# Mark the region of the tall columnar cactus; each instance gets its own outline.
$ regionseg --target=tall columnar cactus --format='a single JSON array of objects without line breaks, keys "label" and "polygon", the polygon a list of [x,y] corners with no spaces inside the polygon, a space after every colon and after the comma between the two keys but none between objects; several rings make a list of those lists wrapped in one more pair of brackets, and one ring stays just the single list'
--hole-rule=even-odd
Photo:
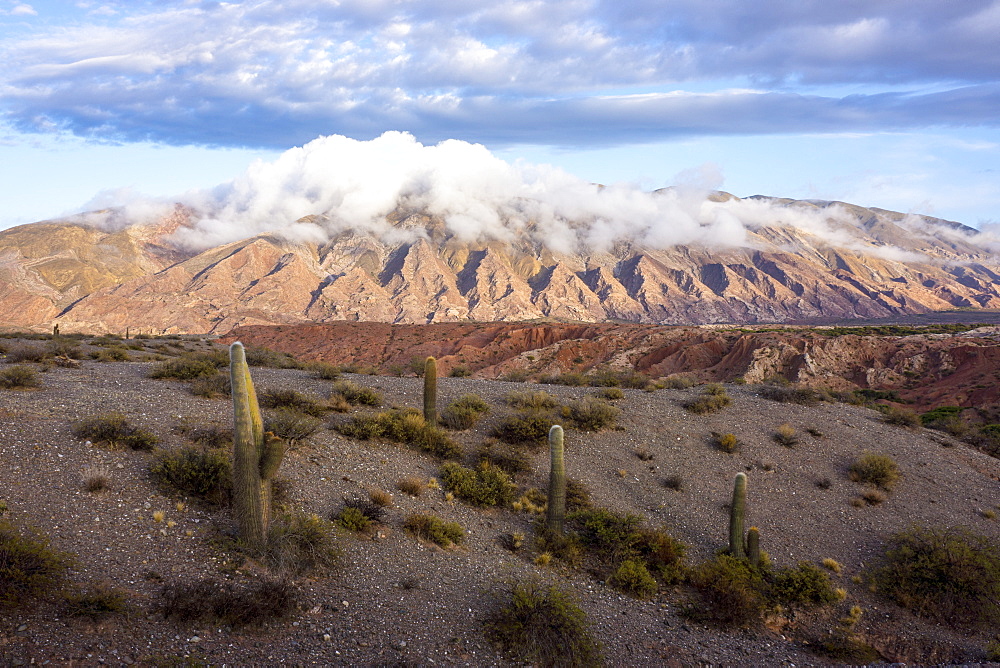
[{"label": "tall columnar cactus", "polygon": [[280,465],[285,449],[284,443],[270,432],[264,433],[259,406],[247,363],[243,345],[237,341],[230,348],[230,367],[234,415],[234,445],[232,461],[233,477],[232,502],[240,538],[250,548],[256,550],[263,548],[266,543],[271,510],[271,482]]},{"label": "tall columnar cactus", "polygon": [[747,555],[751,566],[757,568],[760,566],[761,556],[759,541],[759,530],[755,527],[750,527],[747,532],[746,541],[746,545]]},{"label": "tall columnar cactus", "polygon": [[566,498],[566,485],[564,461],[564,435],[563,428],[559,425],[554,425],[549,429],[548,438],[550,449],[550,476],[548,494],[548,504],[546,520],[547,529],[553,534],[562,535],[564,530],[564,525]]},{"label": "tall columnar cactus", "polygon": [[437,425],[437,411],[436,407],[437,389],[437,369],[436,360],[432,355],[425,360],[424,377],[424,392],[423,396],[424,406],[424,418],[426,422],[433,425]]},{"label": "tall columnar cactus", "polygon": [[730,515],[729,538],[729,548],[731,556],[743,559],[746,555],[744,545],[744,537],[743,532],[746,501],[746,492],[747,478],[745,473],[740,472],[735,475],[734,488]]}]

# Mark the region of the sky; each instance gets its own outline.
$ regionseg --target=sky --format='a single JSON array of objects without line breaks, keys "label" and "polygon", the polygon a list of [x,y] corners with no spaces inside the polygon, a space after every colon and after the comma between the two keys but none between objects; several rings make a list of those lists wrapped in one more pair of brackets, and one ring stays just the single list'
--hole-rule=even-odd
[{"label": "sky", "polygon": [[436,147],[452,139],[476,146],[433,153],[563,171],[584,181],[650,190],[689,182],[735,194],[833,200],[936,216],[976,226],[1000,223],[1000,0],[779,0],[751,2],[744,0],[296,0],[228,3],[158,0],[52,2],[0,0],[0,228],[147,197],[167,199],[233,182],[263,165],[287,163],[290,148],[321,145],[314,155],[331,155],[330,146],[348,147],[357,160],[393,160],[386,147]]}]

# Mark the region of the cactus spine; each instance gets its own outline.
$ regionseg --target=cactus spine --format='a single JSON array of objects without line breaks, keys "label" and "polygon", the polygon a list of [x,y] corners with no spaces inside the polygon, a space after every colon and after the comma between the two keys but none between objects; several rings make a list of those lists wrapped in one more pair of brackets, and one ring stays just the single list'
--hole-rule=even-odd
[{"label": "cactus spine", "polygon": [[743,529],[746,500],[746,492],[747,478],[745,473],[741,472],[736,474],[730,515],[729,538],[729,551],[732,556],[738,558],[745,558]]},{"label": "cactus spine", "polygon": [[424,418],[426,422],[433,425],[437,425],[437,412],[436,408],[437,388],[437,370],[436,359],[432,356],[428,356],[425,362],[424,375],[424,392],[423,396],[424,408]]},{"label": "cactus spine", "polygon": [[747,554],[751,567],[756,568],[760,567],[761,557],[759,542],[759,531],[756,527],[752,527],[747,530],[746,543]]},{"label": "cactus spine", "polygon": [[233,487],[233,509],[241,540],[253,550],[261,550],[266,543],[271,507],[271,482],[281,462],[285,448],[284,443],[269,432],[264,434],[259,405],[246,361],[244,347],[239,341],[230,347],[230,369],[234,410]]},{"label": "cactus spine", "polygon": [[559,425],[554,425],[549,429],[548,438],[550,449],[550,475],[548,495],[548,505],[546,519],[546,525],[549,532],[558,535],[563,535],[566,499],[566,485],[564,461],[564,435],[563,428]]}]

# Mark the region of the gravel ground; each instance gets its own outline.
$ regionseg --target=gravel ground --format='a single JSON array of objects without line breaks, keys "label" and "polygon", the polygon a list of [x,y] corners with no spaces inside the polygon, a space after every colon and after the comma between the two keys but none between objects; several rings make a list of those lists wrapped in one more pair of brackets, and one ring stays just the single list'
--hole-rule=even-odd
[{"label": "gravel ground", "polygon": [[[178,657],[214,664],[433,665],[503,666],[504,661],[483,638],[480,622],[491,604],[490,592],[509,579],[533,575],[574,590],[610,665],[825,665],[809,648],[855,603],[866,610],[858,631],[890,662],[926,663],[982,661],[989,634],[962,634],[919,620],[875,596],[850,579],[870,564],[888,535],[917,521],[934,526],[964,525],[1000,541],[1000,523],[981,514],[1000,505],[1000,463],[935,432],[906,430],[884,424],[876,412],[837,403],[806,407],[763,400],[749,387],[728,387],[734,403],[717,414],[697,417],[681,408],[698,390],[625,391],[620,430],[594,433],[567,432],[567,472],[587,485],[596,504],[643,515],[690,546],[689,562],[704,561],[725,545],[733,474],[745,470],[749,479],[748,522],[760,528],[763,546],[777,566],[834,558],[845,567],[836,584],[848,590],[848,600],[824,612],[804,612],[773,620],[761,630],[724,632],[687,621],[678,614],[689,593],[666,587],[650,602],[625,597],[586,572],[535,566],[533,549],[509,552],[498,543],[502,533],[531,533],[529,515],[511,510],[483,510],[447,501],[439,489],[412,498],[395,490],[403,476],[437,477],[439,462],[397,445],[351,441],[328,429],[286,456],[280,474],[291,481],[291,504],[307,512],[328,516],[345,499],[378,487],[393,493],[386,524],[370,536],[342,535],[343,561],[332,576],[299,580],[300,610],[291,620],[260,629],[234,630],[166,621],[156,608],[162,584],[208,577],[248,581],[260,576],[262,566],[237,561],[216,539],[229,525],[227,513],[188,502],[182,510],[151,483],[146,472],[154,453],[104,450],[72,437],[71,421],[116,410],[157,434],[162,449],[186,444],[174,429],[183,422],[230,424],[231,403],[191,396],[185,383],[147,379],[150,363],[87,362],[80,369],[54,368],[42,375],[43,389],[23,392],[0,391],[0,495],[14,524],[35,526],[59,548],[78,555],[71,584],[109,582],[128,593],[130,613],[97,621],[68,617],[57,599],[0,612],[0,664],[49,663],[59,665],[178,665]],[[904,478],[883,505],[860,508],[850,505],[862,489],[846,477],[848,464],[864,450],[888,454],[898,462]],[[441,378],[438,405],[472,391],[492,405],[488,418],[457,437],[471,452],[507,410],[501,398],[514,389],[541,388],[487,380]],[[401,528],[405,516],[419,510],[459,522],[469,533],[462,548],[445,550],[415,540]],[[381,390],[390,405],[421,406],[421,379],[347,375],[351,380]],[[253,368],[257,388],[286,387],[326,396],[331,385],[302,371]],[[97,495],[82,490],[81,471],[96,464],[111,471],[111,490]],[[519,485],[544,488],[547,483],[547,451],[537,452],[534,473],[520,475]],[[773,430],[785,421],[802,433],[800,445],[788,449],[772,441]],[[742,445],[738,453],[725,455],[711,444],[712,431],[736,433]],[[591,388],[543,387],[564,400],[584,396]],[[666,488],[662,481],[675,474],[684,481],[680,492]],[[634,455],[639,446],[654,454],[649,462]]]}]

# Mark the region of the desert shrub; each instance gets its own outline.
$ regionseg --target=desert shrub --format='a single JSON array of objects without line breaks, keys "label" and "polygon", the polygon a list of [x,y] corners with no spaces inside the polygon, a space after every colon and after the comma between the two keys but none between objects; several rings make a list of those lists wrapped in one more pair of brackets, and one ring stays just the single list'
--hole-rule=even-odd
[{"label": "desert shrub", "polygon": [[264,420],[264,431],[272,433],[286,442],[290,447],[294,447],[301,442],[309,439],[321,428],[322,424],[321,420],[309,414],[293,409],[282,409],[266,413]]},{"label": "desert shrub", "polygon": [[98,362],[131,361],[128,349],[123,346],[114,346],[100,350],[93,356]]},{"label": "desert shrub", "polygon": [[822,395],[814,389],[808,388],[796,388],[788,386],[770,385],[763,385],[759,391],[759,395],[763,398],[782,403],[792,403],[809,406],[815,405],[819,403]]},{"label": "desert shrub", "polygon": [[319,361],[313,361],[305,363],[304,368],[316,378],[326,380],[335,380],[340,378],[342,372],[339,366],[327,362]]},{"label": "desert shrub", "polygon": [[165,488],[183,495],[194,497],[214,505],[229,505],[232,485],[232,473],[229,453],[224,449],[189,446],[173,450],[162,452],[150,466],[150,474],[153,480]]},{"label": "desert shrub", "polygon": [[594,397],[608,401],[614,401],[624,399],[624,393],[619,387],[605,387],[593,393]]},{"label": "desert shrub", "polygon": [[390,493],[384,490],[376,488],[371,488],[368,493],[368,497],[370,502],[381,508],[386,508],[392,506],[393,501],[392,496]]},{"label": "desert shrub", "polygon": [[192,380],[200,377],[216,375],[220,368],[229,365],[228,356],[221,356],[216,354],[194,353],[157,363],[151,369],[148,376],[154,379]]},{"label": "desert shrub", "polygon": [[245,350],[247,365],[254,366],[284,369],[299,369],[303,368],[303,364],[298,361],[293,355],[287,353],[275,351],[266,347],[247,346]]},{"label": "desert shrub", "polygon": [[945,432],[957,437],[962,437],[969,431],[969,427],[964,421],[961,416],[964,409],[957,406],[942,406],[924,413],[919,416],[922,425],[925,427]]},{"label": "desert shrub", "polygon": [[911,410],[895,406],[887,406],[883,409],[884,419],[887,424],[905,427],[905,428],[916,429],[921,426],[920,418]]},{"label": "desert shrub", "polygon": [[50,548],[49,540],[38,532],[31,531],[19,532],[8,520],[0,519],[0,608],[17,606],[25,603],[30,599],[39,596],[60,583],[67,569],[73,562],[73,558],[67,553]]},{"label": "desert shrub", "polygon": [[474,469],[468,468],[454,462],[447,462],[441,468],[441,478],[445,488],[454,493],[458,498],[474,505],[485,506],[507,506],[513,499],[517,488],[511,481],[509,475],[498,467],[484,463]]},{"label": "desert shrub", "polygon": [[643,446],[638,446],[633,452],[637,458],[638,458],[642,461],[647,462],[651,461],[655,459],[655,454],[647,448]]},{"label": "desert shrub", "polygon": [[43,363],[51,359],[54,355],[51,347],[38,344],[20,344],[10,348],[7,352],[5,361],[9,364],[34,363]]},{"label": "desert shrub", "polygon": [[465,533],[461,526],[455,522],[447,522],[433,515],[425,514],[412,514],[404,521],[404,528],[419,539],[430,541],[442,547],[449,547],[463,542]]},{"label": "desert shrub", "polygon": [[592,373],[588,377],[588,385],[595,387],[604,387],[613,388],[620,387],[632,389],[646,389],[650,384],[650,378],[644,374],[634,371],[622,371],[603,370]]},{"label": "desert shrub", "polygon": [[234,434],[232,429],[215,424],[199,424],[191,422],[185,422],[175,427],[175,431],[190,441],[207,448],[228,448],[234,443]]},{"label": "desert shrub", "polygon": [[528,472],[532,470],[531,459],[525,451],[509,445],[501,443],[495,439],[489,438],[483,441],[476,453],[476,464],[488,463],[505,471],[509,474],[513,475],[523,472]]},{"label": "desert shrub", "polygon": [[538,382],[542,384],[550,384],[577,387],[588,386],[589,380],[587,376],[578,372],[570,372],[558,374],[540,376]]},{"label": "desert shrub", "polygon": [[739,442],[735,435],[731,433],[726,433],[722,434],[713,432],[713,437],[718,448],[724,452],[729,453],[733,453],[737,451],[739,447]]},{"label": "desert shrub", "polygon": [[814,564],[803,561],[794,568],[782,568],[774,572],[771,581],[771,593],[778,601],[790,605],[823,605],[832,603],[837,600],[837,595],[826,572]]},{"label": "desert shrub", "polygon": [[622,559],[636,554],[643,539],[641,528],[643,517],[629,513],[622,514],[603,508],[592,508],[573,513],[569,517],[572,525],[578,529],[579,534],[585,545],[595,550],[598,555],[609,561],[616,562]]},{"label": "desert shrub", "polygon": [[81,473],[83,487],[87,492],[94,493],[98,493],[107,490],[110,485],[111,473],[105,466],[92,465],[85,468]]},{"label": "desert shrub", "polygon": [[638,551],[654,574],[668,585],[681,581],[684,577],[686,572],[684,561],[687,551],[687,546],[680,541],[675,539],[662,530],[642,529],[640,533],[640,539],[637,547]]},{"label": "desert shrub", "polygon": [[354,531],[363,531],[373,524],[381,523],[386,513],[384,506],[370,499],[357,498],[345,499],[342,508],[332,519],[348,529]]},{"label": "desert shrub", "polygon": [[33,368],[23,365],[16,365],[0,371],[0,388],[7,389],[32,389],[41,387],[37,372]]},{"label": "desert shrub", "polygon": [[530,374],[526,369],[512,369],[498,379],[505,382],[522,383],[527,381]]},{"label": "desert shrub", "polygon": [[127,608],[127,596],[125,592],[114,588],[107,583],[99,583],[85,590],[71,593],[65,596],[66,614],[75,617],[86,617],[92,620],[97,620],[110,615],[124,613]]},{"label": "desert shrub", "polygon": [[585,613],[570,594],[554,585],[543,585],[536,579],[518,582],[512,582],[506,587],[496,589],[494,607],[484,619],[485,636],[493,643],[512,661],[550,667],[602,666],[599,643],[591,637]]},{"label": "desert shrub", "polygon": [[466,430],[475,425],[489,410],[488,404],[481,398],[474,394],[466,394],[447,405],[441,413],[440,419],[446,427],[456,430]]},{"label": "desert shrub", "polygon": [[348,380],[339,380],[334,383],[331,390],[331,399],[337,394],[352,406],[361,405],[376,407],[381,406],[383,402],[383,397],[379,392],[371,388],[362,386]]},{"label": "desert shrub", "polygon": [[991,456],[1000,458],[1000,424],[991,423],[982,425],[977,432],[967,438],[968,441],[987,454]]},{"label": "desert shrub", "polygon": [[640,599],[649,599],[657,592],[657,583],[643,562],[636,559],[624,559],[614,571],[608,581],[610,585],[623,592]]},{"label": "desert shrub", "polygon": [[335,429],[346,436],[363,440],[380,439],[407,444],[420,450],[445,459],[456,459],[461,457],[463,453],[461,447],[447,435],[445,431],[435,425],[428,424],[416,409],[409,408],[383,412],[373,415],[356,415],[348,423],[336,425]]},{"label": "desert shrub", "polygon": [[313,574],[324,574],[332,570],[340,559],[341,553],[335,542],[335,529],[333,524],[315,515],[308,515],[301,513],[293,513],[284,515],[271,523],[264,556],[266,563],[276,571],[294,576]]},{"label": "desert shrub", "polygon": [[543,443],[547,440],[549,430],[556,420],[550,413],[534,410],[521,410],[500,420],[493,428],[492,435],[502,441],[511,444],[526,444],[535,445]]},{"label": "desert shrub", "polygon": [[189,389],[193,395],[211,399],[231,396],[231,379],[229,374],[216,373],[218,374],[197,377],[190,382]]},{"label": "desert shrub", "polygon": [[324,415],[327,409],[318,398],[290,389],[266,389],[258,394],[261,408],[272,409],[284,409],[316,417],[320,417]]},{"label": "desert shrub", "polygon": [[851,609],[848,615],[840,619],[837,625],[821,644],[819,648],[821,653],[838,661],[858,665],[868,664],[878,661],[880,656],[876,650],[859,638],[855,632],[855,628],[863,613],[861,608],[855,604]]},{"label": "desert shrub", "polygon": [[856,507],[872,506],[882,504],[888,497],[880,490],[874,487],[872,487],[863,491],[860,496],[852,499],[851,504]]},{"label": "desert shrub", "polygon": [[726,554],[720,554],[713,560],[700,564],[691,570],[689,580],[700,600],[684,610],[686,616],[699,621],[723,627],[750,627],[759,622],[766,603],[760,592],[762,585],[761,575],[751,567],[746,560],[738,559]]},{"label": "desert shrub", "polygon": [[588,509],[592,507],[591,494],[589,488],[582,482],[573,478],[566,478],[566,508],[567,512],[574,512]]},{"label": "desert shrub", "polygon": [[710,383],[705,388],[700,396],[695,399],[684,404],[684,408],[692,413],[701,414],[715,413],[731,403],[731,399],[722,384]]},{"label": "desert shrub", "polygon": [[568,404],[569,416],[576,428],[587,431],[599,431],[606,428],[613,428],[620,413],[619,409],[597,398],[588,396],[579,401]]},{"label": "desert shrub", "polygon": [[397,482],[397,488],[404,493],[415,497],[421,495],[425,486],[422,480],[414,476],[408,476]]},{"label": "desert shrub", "polygon": [[674,374],[664,379],[663,382],[664,388],[669,389],[686,389],[692,387],[696,381],[691,376],[680,374]]},{"label": "desert shrub", "polygon": [[774,441],[786,447],[793,447],[799,443],[799,437],[794,427],[787,423],[783,423],[777,427],[772,437]]},{"label": "desert shrub", "polygon": [[471,376],[471,370],[465,365],[457,365],[450,370],[449,375],[450,377],[459,378],[467,377]]},{"label": "desert shrub", "polygon": [[514,408],[542,410],[548,410],[556,407],[560,404],[555,396],[543,390],[533,391],[527,390],[509,392],[503,399],[510,406]]},{"label": "desert shrub", "polygon": [[824,558],[821,563],[826,568],[832,572],[839,575],[842,571],[842,566],[839,562],[832,558]]},{"label": "desert shrub", "polygon": [[683,491],[685,485],[683,477],[678,474],[672,474],[665,477],[662,484],[668,489],[675,491]]},{"label": "desert shrub", "polygon": [[899,470],[895,461],[889,456],[866,452],[853,462],[849,469],[849,475],[851,480],[856,482],[870,484],[888,491],[895,485],[900,476]]},{"label": "desert shrub", "polygon": [[1000,550],[995,541],[962,528],[945,529],[914,526],[891,536],[879,564],[870,573],[878,592],[918,615],[932,618],[958,627],[995,624],[1000,621]]},{"label": "desert shrub", "polygon": [[223,583],[205,579],[190,583],[169,585],[160,592],[160,609],[167,619],[183,622],[204,622],[229,625],[234,627],[259,626],[269,622],[285,619],[296,610],[296,592],[288,581],[265,578],[256,580],[242,587],[228,582]]},{"label": "desert shrub", "polygon": [[102,443],[111,449],[126,448],[134,450],[152,450],[158,441],[155,435],[148,430],[131,424],[125,416],[119,413],[110,413],[101,416],[85,418],[72,424],[71,430],[74,436],[81,439],[88,439],[96,443]]}]

